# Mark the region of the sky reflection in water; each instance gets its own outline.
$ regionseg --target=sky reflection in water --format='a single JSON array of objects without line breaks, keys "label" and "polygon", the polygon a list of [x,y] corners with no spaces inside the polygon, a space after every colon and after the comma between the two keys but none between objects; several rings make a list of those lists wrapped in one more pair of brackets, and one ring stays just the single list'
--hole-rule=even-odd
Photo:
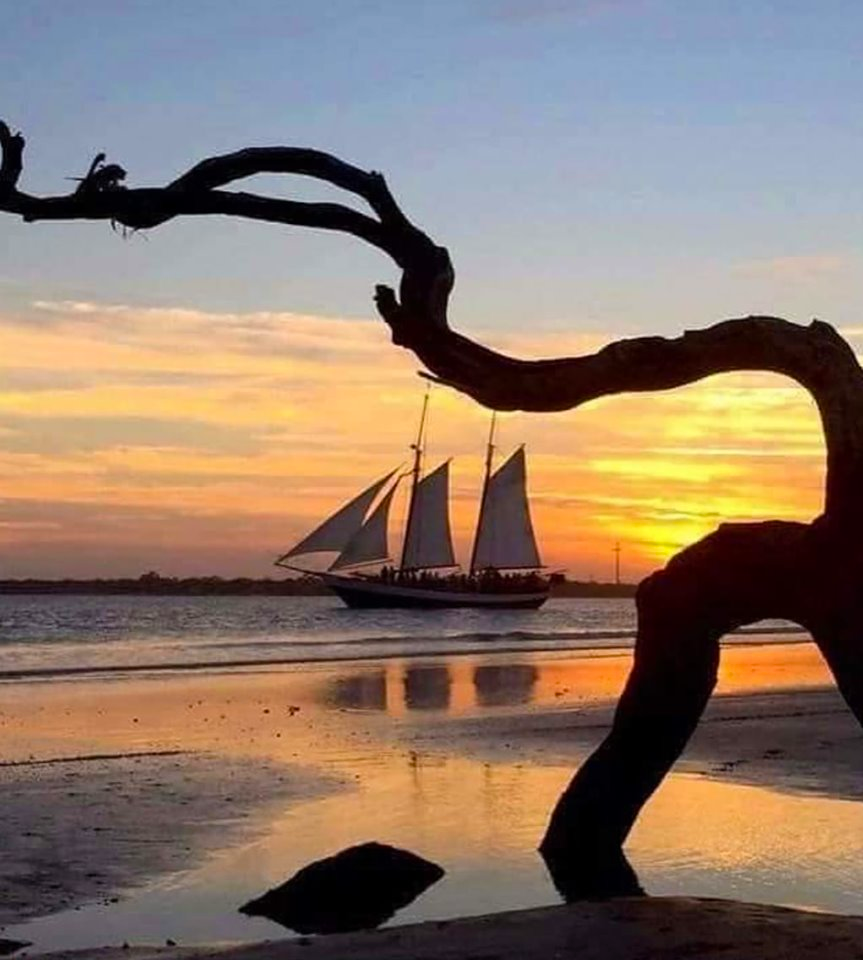
[{"label": "sky reflection in water", "polygon": [[[63,706],[63,736],[87,736],[90,746],[109,741],[113,749],[133,736],[124,719],[131,701],[138,716],[151,718],[150,743],[186,743],[197,749],[262,755],[316,762],[354,782],[356,787],[314,801],[263,811],[264,832],[256,840],[218,851],[187,872],[157,879],[118,904],[69,911],[5,932],[35,941],[40,949],[99,943],[262,939],[285,935],[281,927],[237,914],[239,904],[284,880],[305,864],[356,843],[373,839],[409,849],[446,867],[446,877],[396,917],[398,923],[554,903],[559,900],[536,850],[551,807],[571,775],[573,764],[545,763],[516,747],[506,759],[481,760],[461,755],[444,737],[430,750],[410,741],[410,731],[459,715],[471,716],[611,699],[619,688],[629,660],[540,656],[405,660],[259,675],[227,675],[197,680],[211,710],[230,703],[232,729],[242,723],[277,724],[280,739],[256,738],[251,746],[235,734],[196,727],[184,702],[196,692],[189,678],[134,681],[112,699],[102,689],[100,730],[87,723],[88,698],[85,684],[53,685],[54,710]],[[646,809],[627,846],[628,855],[648,893],[732,897],[850,912],[863,911],[863,804],[788,794],[679,774],[669,778]],[[735,663],[736,651],[725,657],[724,690],[768,686],[768,677],[801,676],[813,683],[826,678],[810,648],[788,646]],[[264,712],[275,702],[302,704],[302,727]]]}]

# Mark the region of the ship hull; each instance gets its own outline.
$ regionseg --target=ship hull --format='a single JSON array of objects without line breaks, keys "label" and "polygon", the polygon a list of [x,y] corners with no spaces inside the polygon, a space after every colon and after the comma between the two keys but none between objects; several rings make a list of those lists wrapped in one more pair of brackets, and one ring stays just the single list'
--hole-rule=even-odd
[{"label": "ship hull", "polygon": [[330,574],[322,574],[321,579],[348,607],[361,609],[380,608],[424,609],[468,608],[477,609],[539,609],[548,598],[548,589],[515,593],[466,591],[442,588],[428,588],[368,581],[355,577],[346,577]]}]

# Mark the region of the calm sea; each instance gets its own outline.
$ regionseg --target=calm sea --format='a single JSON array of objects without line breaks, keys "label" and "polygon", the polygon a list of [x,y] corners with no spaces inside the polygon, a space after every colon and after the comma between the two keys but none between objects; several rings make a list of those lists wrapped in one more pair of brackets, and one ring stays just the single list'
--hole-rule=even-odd
[{"label": "calm sea", "polygon": [[[371,611],[351,611],[333,597],[263,597],[13,596],[0,596],[0,679],[12,680],[34,675],[59,678],[79,673],[173,669],[181,670],[275,663],[444,655],[460,653],[580,650],[602,652],[632,645],[636,618],[631,599],[552,599],[539,611]],[[792,626],[775,621],[734,637],[733,642],[788,641]]]}]

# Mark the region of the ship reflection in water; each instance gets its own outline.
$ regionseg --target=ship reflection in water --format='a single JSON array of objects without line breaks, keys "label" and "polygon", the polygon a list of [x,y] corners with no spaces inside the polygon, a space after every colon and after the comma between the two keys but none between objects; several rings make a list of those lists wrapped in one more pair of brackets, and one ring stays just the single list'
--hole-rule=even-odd
[{"label": "ship reflection in water", "polygon": [[[346,664],[322,683],[315,696],[325,705],[343,709],[373,711],[396,717],[422,712],[465,716],[503,708],[583,708],[591,704],[611,705],[618,699],[632,663],[632,651],[619,649],[581,653],[576,651],[537,657],[529,653],[460,655],[446,658],[419,658]],[[761,636],[758,643],[724,645],[716,693],[729,694],[760,692],[780,686],[817,687],[831,682],[823,662],[810,644],[768,642],[781,639]]]},{"label": "ship reflection in water", "polygon": [[[331,680],[324,690],[325,703],[336,708],[382,712],[394,717],[416,711],[436,711],[451,714],[466,714],[491,708],[519,707],[542,701],[561,691],[559,666],[543,670],[542,665],[521,661],[466,662],[463,658],[446,662],[392,662],[381,666],[359,668]],[[586,845],[577,857],[559,857],[551,850],[541,854],[553,883],[560,896],[568,902],[595,897],[638,896],[644,892],[634,870],[621,849],[601,850]],[[412,753],[412,764],[417,768],[446,763],[446,759],[423,756],[421,765],[417,754]]]},{"label": "ship reflection in water", "polygon": [[451,713],[466,713],[475,708],[521,706],[533,702],[539,674],[538,666],[523,662],[476,664],[455,661],[441,664],[392,662],[384,666],[359,669],[334,678],[324,688],[322,698],[326,704],[339,708],[385,712],[393,716],[399,716],[411,711],[439,711]]}]

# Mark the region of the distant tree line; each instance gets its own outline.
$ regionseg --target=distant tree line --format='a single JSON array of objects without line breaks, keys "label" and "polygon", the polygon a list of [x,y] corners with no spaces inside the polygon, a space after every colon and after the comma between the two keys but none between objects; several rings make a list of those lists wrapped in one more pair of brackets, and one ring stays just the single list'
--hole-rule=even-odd
[{"label": "distant tree line", "polygon": [[[185,578],[165,577],[152,570],[136,578],[86,579],[14,579],[0,580],[0,594],[136,595],[195,596],[223,595],[230,596],[307,596],[328,595],[330,591],[314,576],[281,579],[263,578],[226,578],[215,576]],[[569,580],[560,574],[552,577],[552,595],[563,597],[627,597],[635,595],[635,585]]]}]

